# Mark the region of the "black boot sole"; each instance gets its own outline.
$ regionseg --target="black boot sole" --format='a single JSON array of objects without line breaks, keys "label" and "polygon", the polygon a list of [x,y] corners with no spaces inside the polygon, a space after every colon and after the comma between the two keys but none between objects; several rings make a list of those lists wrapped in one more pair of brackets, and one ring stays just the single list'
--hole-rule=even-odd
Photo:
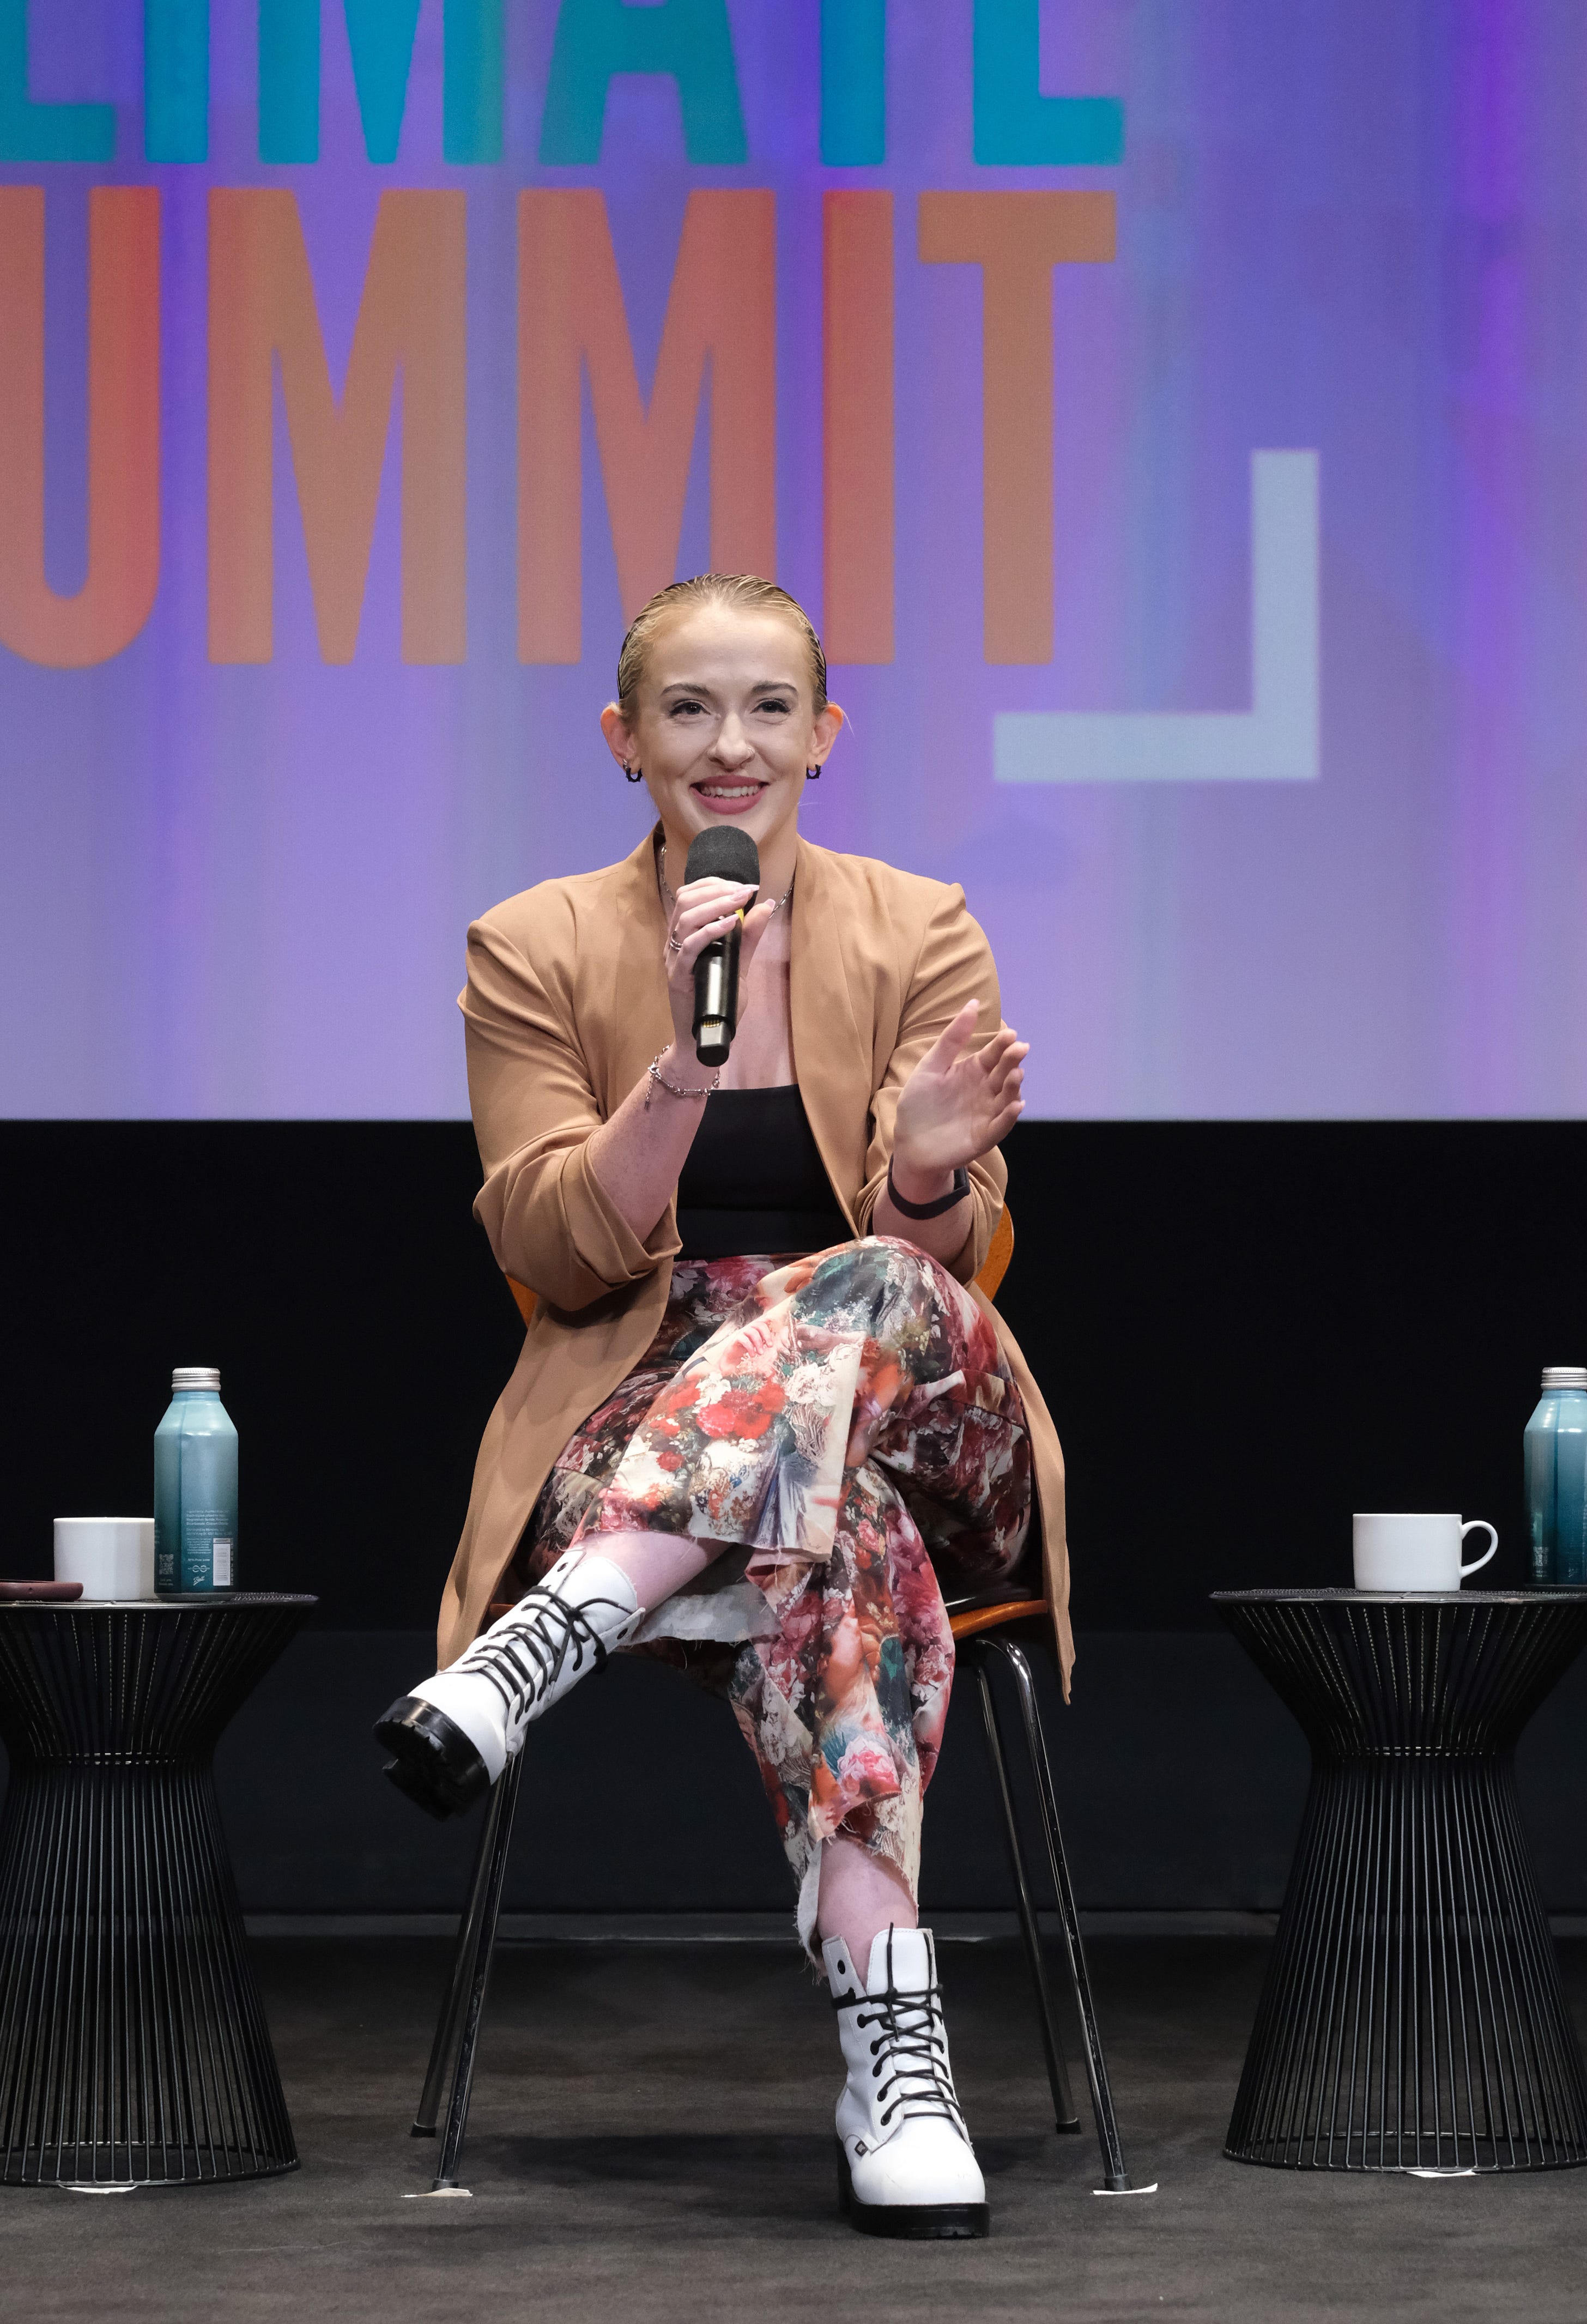
[{"label": "black boot sole", "polygon": [[837,2144],[840,2212],[857,2231],[874,2236],[910,2240],[981,2239],[990,2234],[990,2208],[986,2203],[936,2205],[874,2205],[863,2202],[854,2194],[848,2157],[840,2139]]},{"label": "black boot sole", "polygon": [[466,1733],[443,1712],[419,1699],[404,1696],[392,1704],[373,1729],[376,1740],[394,1754],[383,1773],[402,1794],[438,1821],[465,1812],[489,1791],[491,1781],[485,1763]]}]

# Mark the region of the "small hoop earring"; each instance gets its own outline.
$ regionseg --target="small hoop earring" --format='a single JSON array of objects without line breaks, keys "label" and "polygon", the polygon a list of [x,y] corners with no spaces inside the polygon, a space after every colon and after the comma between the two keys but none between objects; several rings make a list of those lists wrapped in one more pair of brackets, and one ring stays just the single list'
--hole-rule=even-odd
[{"label": "small hoop earring", "polygon": [[806,781],[814,781],[819,779],[821,770],[818,766],[812,768],[807,767],[806,770]]},{"label": "small hoop earring", "polygon": [[623,764],[623,770],[627,781],[631,784],[637,783],[642,780],[642,769],[630,766],[626,761]]}]

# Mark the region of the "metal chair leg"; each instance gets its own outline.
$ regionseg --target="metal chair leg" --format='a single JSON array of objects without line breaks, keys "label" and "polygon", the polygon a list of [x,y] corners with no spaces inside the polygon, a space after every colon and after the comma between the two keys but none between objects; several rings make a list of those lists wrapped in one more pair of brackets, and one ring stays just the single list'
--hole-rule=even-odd
[{"label": "metal chair leg", "polygon": [[1107,2192],[1149,2192],[1132,2188],[1124,2164],[1071,1879],[1064,1849],[1056,1797],[1029,1665],[1021,1646],[1007,1638],[987,1637],[983,1644],[1001,1655],[1013,1674],[1018,1691],[1030,1762],[1037,1786],[1049,1860],[1081,2026],[1090,2089]]},{"label": "metal chair leg", "polygon": [[455,2042],[456,2052],[443,2144],[432,2192],[456,2187],[466,2128],[477,2043],[492,1961],[523,1764],[521,1752],[506,1766],[493,1793],[455,1962],[451,1985],[438,2029],[413,2135],[433,2135],[441,2085]]},{"label": "metal chair leg", "polygon": [[505,1782],[493,1788],[484,1819],[464,1912],[459,1923],[448,1987],[438,2019],[420,2098],[410,2135],[415,2137],[435,2136],[446,2075],[456,2049],[458,2030],[470,1982],[470,1966],[474,1956],[507,1793]]},{"label": "metal chair leg", "polygon": [[979,1641],[967,1641],[971,1664],[978,1682],[989,1748],[1003,1812],[1010,1861],[1013,1876],[1020,1928],[1035,1993],[1038,2020],[1058,2133],[1078,2133],[1081,2126],[1072,2093],[1055,2016],[1037,1914],[1030,1888],[985,1661],[985,1650]]}]

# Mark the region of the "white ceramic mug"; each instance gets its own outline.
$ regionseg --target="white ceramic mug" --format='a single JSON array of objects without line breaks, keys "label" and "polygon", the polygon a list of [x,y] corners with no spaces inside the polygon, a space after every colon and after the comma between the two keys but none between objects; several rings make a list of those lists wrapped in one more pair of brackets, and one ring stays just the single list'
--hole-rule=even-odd
[{"label": "white ceramic mug", "polygon": [[[1452,1592],[1459,1591],[1462,1578],[1486,1564],[1497,1554],[1497,1529],[1486,1519],[1462,1520],[1458,1514],[1367,1513],[1352,1517],[1354,1585],[1360,1591],[1391,1592],[1419,1591]],[[1489,1535],[1489,1548],[1470,1564],[1461,1562],[1464,1536],[1475,1528]]]},{"label": "white ceramic mug", "polygon": [[154,1521],[152,1517],[59,1517],[54,1520],[54,1574],[57,1581],[81,1582],[85,1600],[113,1600],[148,1599],[154,1597]]}]

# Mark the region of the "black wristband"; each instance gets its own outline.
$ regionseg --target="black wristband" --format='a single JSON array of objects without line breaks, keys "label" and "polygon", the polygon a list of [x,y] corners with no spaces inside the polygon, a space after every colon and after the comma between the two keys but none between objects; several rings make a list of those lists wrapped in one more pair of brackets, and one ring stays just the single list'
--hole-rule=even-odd
[{"label": "black wristband", "polygon": [[928,1204],[920,1204],[905,1200],[898,1191],[893,1177],[891,1159],[890,1156],[887,1191],[895,1209],[901,1214],[913,1220],[924,1220],[941,1215],[959,1203],[968,1192],[969,1185],[967,1171],[963,1166],[955,1170],[953,1187],[949,1193]]}]

